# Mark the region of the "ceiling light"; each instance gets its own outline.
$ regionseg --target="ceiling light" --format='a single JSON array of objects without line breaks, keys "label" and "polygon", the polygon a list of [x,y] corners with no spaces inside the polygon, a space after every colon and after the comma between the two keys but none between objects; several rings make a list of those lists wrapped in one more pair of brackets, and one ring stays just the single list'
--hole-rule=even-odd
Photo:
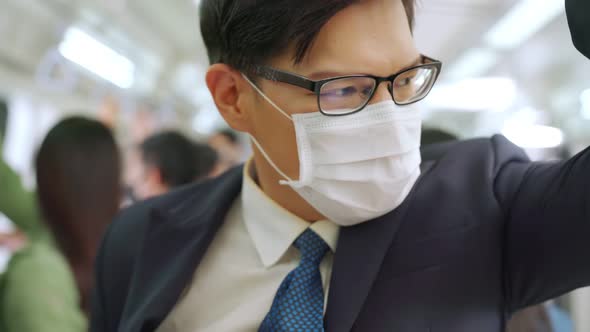
[{"label": "ceiling light", "polygon": [[498,49],[512,49],[518,46],[538,32],[545,26],[561,14],[565,12],[564,0],[522,0],[517,4],[496,24],[492,28],[485,37],[487,44]]},{"label": "ceiling light", "polygon": [[539,149],[546,148],[556,148],[563,144],[564,140],[564,133],[558,128],[540,125],[528,125],[526,124],[520,125],[516,123],[510,123],[502,129],[502,134],[515,144],[523,148]]},{"label": "ceiling light", "polygon": [[498,57],[496,53],[487,49],[471,49],[467,51],[456,60],[445,75],[454,80],[477,77],[489,71],[498,61]]},{"label": "ceiling light", "polygon": [[425,102],[434,109],[442,109],[448,111],[503,111],[512,106],[517,96],[518,90],[516,84],[512,79],[499,77],[486,77],[488,78],[468,79],[451,84],[442,84],[435,87]]},{"label": "ceiling light", "polygon": [[66,32],[63,40],[59,46],[59,52],[67,59],[75,63],[96,75],[112,83],[121,88],[129,88],[134,85],[135,65],[127,58],[80,29],[75,27],[70,27]]}]

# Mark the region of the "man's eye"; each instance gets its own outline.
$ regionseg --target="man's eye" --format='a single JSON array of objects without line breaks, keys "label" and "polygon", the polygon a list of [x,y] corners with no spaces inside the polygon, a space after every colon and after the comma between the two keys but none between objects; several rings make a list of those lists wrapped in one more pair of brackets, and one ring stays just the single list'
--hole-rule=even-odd
[{"label": "man's eye", "polygon": [[324,91],[322,92],[322,96],[325,97],[345,97],[353,95],[358,93],[357,87],[353,86],[349,86],[347,87],[346,87]]},{"label": "man's eye", "polygon": [[395,86],[398,87],[403,87],[407,86],[411,84],[414,78],[415,77],[406,77],[398,79],[395,82]]},{"label": "man's eye", "polygon": [[373,87],[371,85],[370,87],[366,87],[361,91],[362,95],[366,97],[370,95],[371,95],[372,91],[373,91]]}]

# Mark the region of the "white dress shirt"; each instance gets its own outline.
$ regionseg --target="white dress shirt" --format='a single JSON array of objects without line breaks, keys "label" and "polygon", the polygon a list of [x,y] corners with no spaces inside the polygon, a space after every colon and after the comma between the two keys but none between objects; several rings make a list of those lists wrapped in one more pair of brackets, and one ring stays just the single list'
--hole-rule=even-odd
[{"label": "white dress shirt", "polygon": [[329,221],[320,221],[310,224],[285,210],[266,195],[253,180],[249,172],[251,161],[244,168],[242,193],[232,206],[225,220],[196,271],[192,281],[179,301],[159,328],[157,332],[192,332],[257,331],[271,307],[275,294],[284,278],[299,265],[300,257],[299,251],[292,245],[299,235],[309,228],[313,230],[327,243],[331,250],[325,256],[320,266],[326,303],[332,269],[333,257],[338,242],[339,226]]}]

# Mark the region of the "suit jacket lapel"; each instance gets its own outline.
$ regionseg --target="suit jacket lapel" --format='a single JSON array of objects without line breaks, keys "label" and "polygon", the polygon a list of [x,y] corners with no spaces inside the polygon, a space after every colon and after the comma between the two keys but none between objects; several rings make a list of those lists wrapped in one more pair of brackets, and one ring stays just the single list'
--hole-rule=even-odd
[{"label": "suit jacket lapel", "polygon": [[154,209],[151,213],[151,218],[135,268],[130,291],[124,312],[121,331],[129,332],[154,331],[171,311],[185,289],[190,283],[195,271],[218,230],[223,223],[226,214],[241,190],[243,168],[239,167],[218,179],[197,187],[190,197],[167,209]]},{"label": "suit jacket lapel", "polygon": [[[362,307],[378,274],[385,255],[394,239],[396,233],[405,217],[413,195],[416,190],[417,184],[403,204],[395,210],[388,214],[369,222],[350,227],[342,228],[339,239],[338,247],[335,255],[325,320],[326,332],[342,332],[351,330]],[[422,166],[422,176],[424,176],[432,166],[432,162]]]},{"label": "suit jacket lapel", "polygon": [[[195,271],[219,228],[222,224],[229,209],[241,190],[243,168],[239,167],[219,179],[197,187],[194,194],[168,209],[156,209],[151,212],[151,219],[143,243],[140,255],[134,268],[134,273],[124,312],[120,331],[129,332],[154,331],[171,311],[186,287],[191,281]],[[378,273],[383,259],[407,211],[408,203],[411,199],[411,193],[409,198],[397,209],[389,214],[370,222],[342,229],[335,257],[325,322],[327,331],[350,331]]]}]

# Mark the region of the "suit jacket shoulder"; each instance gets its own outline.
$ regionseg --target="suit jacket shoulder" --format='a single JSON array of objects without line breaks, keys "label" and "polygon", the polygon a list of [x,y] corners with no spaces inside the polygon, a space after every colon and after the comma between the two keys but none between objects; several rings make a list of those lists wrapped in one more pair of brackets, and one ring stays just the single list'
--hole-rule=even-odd
[{"label": "suit jacket shoulder", "polygon": [[[526,153],[503,136],[496,135],[490,138],[483,138],[429,145],[422,148],[422,157],[425,162],[433,162],[451,176],[455,176],[466,175],[465,172],[478,172],[488,180],[496,199],[500,205],[507,206],[511,203],[526,173],[532,164]],[[507,165],[514,166],[507,171]],[[464,174],[459,174],[456,170],[461,170]]]},{"label": "suit jacket shoulder", "polygon": [[197,215],[204,205],[216,205],[212,200],[231,183],[241,182],[235,179],[241,175],[241,166],[216,179],[186,186],[163,196],[140,202],[122,211],[114,220],[105,234],[96,262],[96,284],[93,299],[92,331],[114,331],[119,324],[127,303],[138,261],[142,256],[142,250],[144,246],[153,246],[158,249],[159,243],[146,243],[146,236],[151,229],[153,222],[164,218],[168,215],[175,216],[168,222],[177,224],[169,227],[179,226],[183,221],[183,215]]},{"label": "suit jacket shoulder", "polygon": [[198,189],[199,185],[195,185],[157,198],[138,203],[121,211],[112,223],[104,235],[102,245],[96,261],[96,287],[94,292],[92,321],[109,325],[101,327],[93,326],[93,330],[100,331],[110,331],[112,326],[116,325],[122,315],[134,268],[136,259],[139,255],[141,244],[150,219],[150,214],[155,213],[160,209],[171,205],[178,200],[182,200]]}]

